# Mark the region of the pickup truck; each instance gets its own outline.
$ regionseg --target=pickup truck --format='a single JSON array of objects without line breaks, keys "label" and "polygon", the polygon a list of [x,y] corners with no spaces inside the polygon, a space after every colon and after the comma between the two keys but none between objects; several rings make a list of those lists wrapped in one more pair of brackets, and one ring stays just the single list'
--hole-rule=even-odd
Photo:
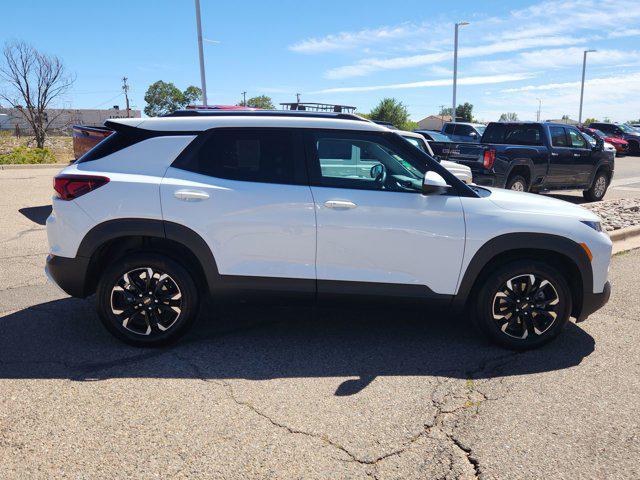
[{"label": "pickup truck", "polygon": [[584,197],[590,201],[598,201],[603,198],[614,174],[614,160],[604,149],[604,143],[599,139],[594,147],[577,128],[566,124],[529,122],[491,122],[487,127],[481,138],[479,143],[467,143],[431,144],[435,154],[441,159],[452,161],[469,166],[472,171],[474,184],[534,192],[553,190],[574,189],[583,190]]}]

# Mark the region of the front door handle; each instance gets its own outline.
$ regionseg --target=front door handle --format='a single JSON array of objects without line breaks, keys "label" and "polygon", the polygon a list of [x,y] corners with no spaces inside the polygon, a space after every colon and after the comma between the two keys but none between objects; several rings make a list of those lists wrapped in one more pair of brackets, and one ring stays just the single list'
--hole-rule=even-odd
[{"label": "front door handle", "polygon": [[573,156],[576,157],[581,157],[581,154],[577,153],[574,153]]},{"label": "front door handle", "polygon": [[358,206],[354,203],[350,201],[333,200],[329,200],[324,203],[324,206],[328,208],[335,209],[353,209],[357,207]]},{"label": "front door handle", "polygon": [[552,152],[551,155],[552,157],[556,157],[560,155],[559,154],[555,152]]},{"label": "front door handle", "polygon": [[209,194],[206,192],[201,190],[185,189],[181,189],[174,192],[174,197],[177,199],[190,202],[200,201],[205,200],[209,198]]}]

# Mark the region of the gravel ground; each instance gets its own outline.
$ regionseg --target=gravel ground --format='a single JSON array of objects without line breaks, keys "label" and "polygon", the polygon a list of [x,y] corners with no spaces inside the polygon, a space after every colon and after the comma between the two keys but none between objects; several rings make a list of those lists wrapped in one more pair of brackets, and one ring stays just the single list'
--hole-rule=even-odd
[{"label": "gravel ground", "polygon": [[601,217],[603,228],[607,231],[612,231],[632,226],[640,225],[640,199],[636,198],[626,198],[622,199],[608,200],[598,202],[582,205]]}]

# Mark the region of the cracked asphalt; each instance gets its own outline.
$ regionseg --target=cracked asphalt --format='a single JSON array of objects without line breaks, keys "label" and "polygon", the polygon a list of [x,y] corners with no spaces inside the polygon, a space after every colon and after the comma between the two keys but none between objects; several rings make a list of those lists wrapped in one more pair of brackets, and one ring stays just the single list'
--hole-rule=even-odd
[{"label": "cracked asphalt", "polygon": [[640,478],[640,328],[640,307],[635,279],[640,268],[640,251],[615,256],[610,274],[614,287],[611,303],[580,325],[570,324],[560,339],[541,349],[521,354],[487,345],[464,321],[413,309],[278,307],[241,306],[221,309],[208,304],[193,331],[177,346],[159,350],[136,349],[117,342],[99,325],[92,299],[71,299],[47,283],[42,270],[47,249],[44,223],[50,202],[52,170],[0,170],[0,478],[299,478],[310,479],[375,478],[379,479]]}]

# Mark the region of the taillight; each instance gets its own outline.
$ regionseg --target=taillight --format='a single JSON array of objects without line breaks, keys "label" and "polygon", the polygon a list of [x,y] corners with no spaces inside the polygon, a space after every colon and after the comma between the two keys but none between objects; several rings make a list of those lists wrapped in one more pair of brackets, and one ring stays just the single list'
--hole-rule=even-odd
[{"label": "taillight", "polygon": [[109,178],[100,176],[82,175],[67,175],[64,174],[54,177],[54,189],[60,199],[67,200],[72,200],[92,191],[109,182]]},{"label": "taillight", "polygon": [[488,149],[490,150],[485,150],[484,153],[483,164],[484,168],[489,170],[493,168],[495,160],[496,151],[493,149]]}]

